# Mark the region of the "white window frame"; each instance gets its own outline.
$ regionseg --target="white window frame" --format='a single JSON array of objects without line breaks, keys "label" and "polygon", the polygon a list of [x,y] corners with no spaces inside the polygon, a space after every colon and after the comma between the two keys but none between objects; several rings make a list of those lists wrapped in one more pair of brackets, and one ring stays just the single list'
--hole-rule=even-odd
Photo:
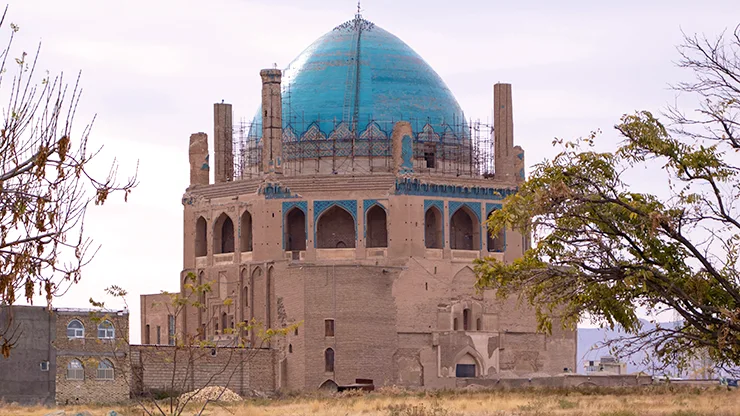
[{"label": "white window frame", "polygon": [[[115,339],[115,329],[113,325],[109,320],[105,320],[98,325],[97,330],[98,339]],[[103,335],[101,337],[101,330]],[[106,322],[108,325],[106,328]]]},{"label": "white window frame", "polygon": [[[73,320],[69,322],[66,329],[67,331],[67,337],[70,339],[79,339],[84,338],[85,328],[84,329],[84,324],[78,319],[73,319]],[[70,328],[71,325],[76,322],[80,324],[81,328]],[[72,335],[70,335],[70,330],[74,331]]]},{"label": "white window frame", "polygon": [[109,360],[105,359],[98,363],[96,378],[99,380],[114,380],[114,368],[112,363]]},{"label": "white window frame", "polygon": [[[71,380],[84,381],[84,366],[82,362],[76,359],[73,359],[68,363],[66,373],[66,379]],[[79,368],[78,368],[72,364],[79,364]]]}]

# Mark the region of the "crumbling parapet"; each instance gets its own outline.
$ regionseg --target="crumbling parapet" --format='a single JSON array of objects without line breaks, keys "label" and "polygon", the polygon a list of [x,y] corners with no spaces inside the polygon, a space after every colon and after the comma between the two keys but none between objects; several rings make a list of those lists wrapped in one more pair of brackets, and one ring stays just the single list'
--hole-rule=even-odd
[{"label": "crumbling parapet", "polygon": [[282,71],[278,69],[263,69],[260,73],[262,80],[262,147],[262,167],[263,173],[271,173],[282,174],[282,107],[281,84]]},{"label": "crumbling parapet", "polygon": [[228,182],[234,179],[233,131],[232,122],[232,104],[218,103],[214,105],[214,139],[215,173],[214,178],[216,183]]},{"label": "crumbling parapet", "polygon": [[406,121],[400,121],[394,124],[391,136],[393,163],[396,174],[413,173],[413,137],[414,137],[410,123]]},{"label": "crumbling parapet", "polygon": [[190,138],[189,152],[190,170],[190,185],[209,185],[209,175],[210,169],[209,165],[208,142],[207,134],[201,132],[192,134]]}]

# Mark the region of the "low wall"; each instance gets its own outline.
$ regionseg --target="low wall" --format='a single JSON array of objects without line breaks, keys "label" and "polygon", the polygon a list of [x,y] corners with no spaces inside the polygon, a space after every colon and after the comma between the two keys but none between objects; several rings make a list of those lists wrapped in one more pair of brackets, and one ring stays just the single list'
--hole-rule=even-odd
[{"label": "low wall", "polygon": [[515,388],[538,387],[563,388],[578,387],[608,387],[631,386],[640,386],[652,384],[652,380],[651,376],[617,375],[595,376],[573,374],[548,377],[521,378],[483,379],[457,379],[457,387],[464,387],[476,385],[489,388]]},{"label": "low wall", "polygon": [[254,391],[265,392],[274,392],[276,384],[275,379],[274,350],[219,347],[215,348],[186,348],[171,346],[141,345],[131,345],[132,379],[131,388],[133,396],[163,391],[181,393],[198,389],[207,386],[225,386],[244,397]]}]

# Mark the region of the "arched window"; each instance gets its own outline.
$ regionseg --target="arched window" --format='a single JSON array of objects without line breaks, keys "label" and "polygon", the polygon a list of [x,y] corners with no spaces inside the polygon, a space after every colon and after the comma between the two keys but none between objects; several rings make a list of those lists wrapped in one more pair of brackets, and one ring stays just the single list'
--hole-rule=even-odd
[{"label": "arched window", "polygon": [[98,328],[97,337],[100,339],[114,339],[115,335],[115,330],[113,325],[110,321],[106,320],[98,324]]},{"label": "arched window", "polygon": [[425,214],[425,248],[435,248],[437,249],[442,248],[443,244],[442,225],[442,214],[437,207],[430,207]]},{"label": "arched window", "polygon": [[465,250],[479,250],[480,234],[480,227],[477,220],[477,216],[466,206],[461,206],[452,216],[450,222],[450,246],[452,249]]},{"label": "arched window", "polygon": [[328,372],[334,372],[334,350],[331,348],[327,348],[325,351],[325,371]]},{"label": "arched window", "polygon": [[224,333],[228,332],[226,330],[228,327],[227,315],[226,312],[223,312],[221,316],[221,326],[223,333]]},{"label": "arched window", "polygon": [[73,359],[68,363],[67,368],[66,378],[69,380],[84,380],[84,367],[82,363],[77,359]]},{"label": "arched window", "polygon": [[301,251],[306,250],[306,222],[305,213],[299,208],[295,207],[286,214],[284,230],[285,230],[285,245],[287,251]]},{"label": "arched window", "polygon": [[[247,308],[249,307],[249,287],[247,286],[245,286],[243,290],[243,303],[245,308]],[[246,312],[247,309],[245,309]]]},{"label": "arched window", "polygon": [[471,310],[467,308],[463,310],[463,331],[467,331],[471,330]]},{"label": "arched window", "polygon": [[481,331],[482,329],[482,323],[481,318],[477,318],[476,321],[476,329],[477,331]]},{"label": "arched window", "polygon": [[292,344],[289,344],[288,352],[291,353],[293,352],[293,349]]},{"label": "arched window", "polygon": [[253,237],[252,218],[251,214],[246,210],[242,215],[241,220],[240,232],[240,236],[241,252],[249,252],[253,251]]},{"label": "arched window", "polygon": [[456,365],[456,377],[461,378],[472,378],[477,377],[477,365],[475,360],[473,356],[468,353],[463,356],[459,360]]},{"label": "arched window", "polygon": [[226,213],[222,213],[217,219],[214,226],[214,254],[229,253],[233,253],[235,241],[234,226],[232,220]]},{"label": "arched window", "polygon": [[[487,231],[487,250],[490,252],[505,252],[505,230],[503,229],[498,232],[496,236],[491,235],[491,233]],[[488,219],[492,215],[494,210],[488,213]]]},{"label": "arched window", "polygon": [[378,205],[374,205],[367,211],[366,220],[366,227],[367,231],[366,242],[366,247],[370,248],[383,247],[387,247],[388,245],[387,218],[385,210]]},{"label": "arched window", "polygon": [[196,223],[195,236],[195,257],[202,257],[207,255],[207,224],[205,219],[202,216],[197,219]]},{"label": "arched window", "polygon": [[335,204],[320,215],[316,225],[316,236],[317,248],[354,248],[356,239],[356,227],[355,220],[349,212]]},{"label": "arched window", "polygon": [[98,365],[97,372],[97,379],[102,380],[114,380],[114,369],[112,364],[109,360],[105,359],[100,361]]},{"label": "arched window", "polygon": [[453,331],[457,331],[458,329],[458,318],[454,318],[453,321]]},{"label": "arched window", "polygon": [[74,319],[67,325],[67,337],[76,339],[77,338],[84,338],[84,327],[80,320]]}]

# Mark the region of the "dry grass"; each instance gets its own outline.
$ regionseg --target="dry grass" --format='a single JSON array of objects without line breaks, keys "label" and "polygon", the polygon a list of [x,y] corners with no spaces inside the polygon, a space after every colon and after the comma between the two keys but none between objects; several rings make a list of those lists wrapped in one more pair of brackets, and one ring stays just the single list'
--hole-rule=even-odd
[{"label": "dry grass", "polygon": [[[740,415],[740,391],[717,388],[690,388],[648,387],[650,388],[571,390],[464,391],[409,392],[396,389],[391,389],[369,394],[347,394],[324,397],[317,395],[305,395],[268,400],[260,399],[209,407],[206,414],[210,416],[259,416],[312,415],[342,416],[351,415],[384,416],[450,416],[471,415],[524,416],[547,415],[576,416],[721,416]],[[141,409],[132,404],[114,406],[77,406],[59,407],[69,416],[85,410],[94,416],[107,414],[113,408],[122,416],[142,415]],[[57,409],[40,407],[24,407],[5,404],[0,406],[0,416],[43,416]],[[193,406],[185,414],[189,416],[196,412]]]}]

